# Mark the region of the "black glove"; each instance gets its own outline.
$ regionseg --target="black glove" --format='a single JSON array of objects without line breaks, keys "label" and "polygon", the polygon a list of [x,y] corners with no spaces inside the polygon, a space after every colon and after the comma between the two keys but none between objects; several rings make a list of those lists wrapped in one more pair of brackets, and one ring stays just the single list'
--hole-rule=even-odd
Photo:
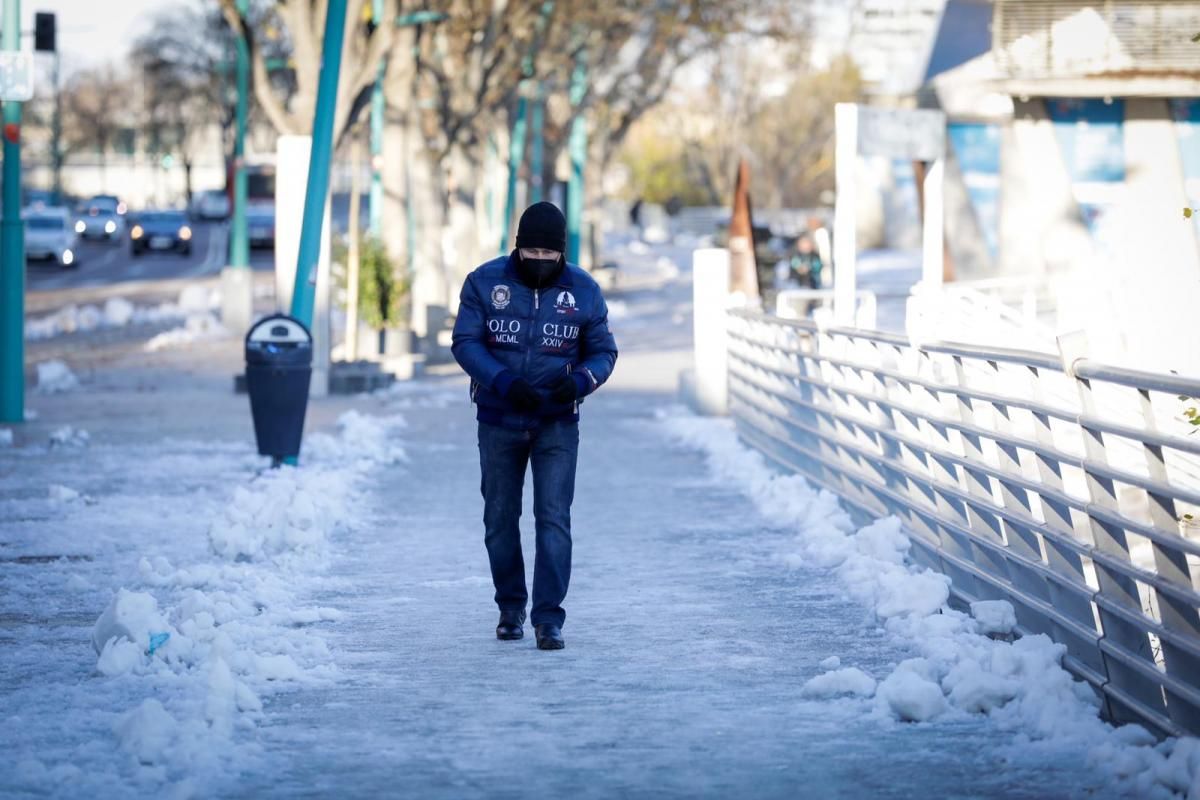
[{"label": "black glove", "polygon": [[566,374],[557,378],[549,387],[549,395],[551,400],[555,403],[561,405],[569,404],[575,402],[578,396],[579,387],[577,382],[571,374]]},{"label": "black glove", "polygon": [[542,402],[542,397],[531,385],[528,381],[518,377],[511,384],[505,395],[506,400],[517,410],[524,413],[531,413],[537,411]]}]

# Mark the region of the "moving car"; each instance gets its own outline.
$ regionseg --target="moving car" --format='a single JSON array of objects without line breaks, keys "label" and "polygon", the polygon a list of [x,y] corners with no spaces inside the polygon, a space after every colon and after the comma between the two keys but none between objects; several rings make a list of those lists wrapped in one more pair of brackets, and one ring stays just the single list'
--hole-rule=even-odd
[{"label": "moving car", "polygon": [[77,267],[78,236],[71,227],[68,210],[59,208],[37,208],[27,210],[24,215],[25,223],[25,252],[27,260],[52,260],[60,266],[67,267]]},{"label": "moving car", "polygon": [[206,190],[194,194],[191,205],[190,212],[194,218],[202,220],[224,220],[230,215],[230,205],[228,197],[223,190]]},{"label": "moving car", "polygon": [[247,233],[250,247],[260,247],[273,248],[275,240],[275,208],[273,203],[254,203],[247,206]]},{"label": "moving car", "polygon": [[172,251],[187,256],[191,251],[192,230],[184,213],[180,211],[169,210],[149,211],[139,214],[130,230],[131,254],[138,257],[149,250],[160,251]]},{"label": "moving car", "polygon": [[90,199],[79,206],[76,213],[75,232],[85,238],[101,238],[114,242],[119,242],[125,230],[125,223],[122,210],[124,206],[115,197],[101,195]]},{"label": "moving car", "polygon": [[92,197],[86,203],[95,203],[114,206],[116,210],[117,214],[123,216],[127,213],[127,205],[115,195],[99,194]]}]

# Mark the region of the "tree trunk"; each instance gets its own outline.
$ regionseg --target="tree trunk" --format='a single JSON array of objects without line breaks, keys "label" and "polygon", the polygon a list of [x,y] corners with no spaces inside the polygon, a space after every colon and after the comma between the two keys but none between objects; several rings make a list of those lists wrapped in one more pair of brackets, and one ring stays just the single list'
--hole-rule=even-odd
[{"label": "tree trunk", "polygon": [[405,145],[406,132],[400,112],[388,110],[383,133],[381,178],[383,186],[381,237],[397,278],[408,280],[408,263],[409,257],[406,213],[407,199],[408,151]]},{"label": "tree trunk", "polygon": [[452,312],[457,312],[458,298],[457,291],[469,273],[481,262],[481,242],[477,200],[483,180],[483,169],[477,156],[456,147],[449,158],[451,180],[448,199],[449,251],[447,260],[448,306]]},{"label": "tree trunk", "polygon": [[449,289],[445,273],[443,236],[445,229],[445,193],[441,165],[434,163],[414,118],[407,128],[407,142],[408,190],[411,197],[412,228],[413,232],[411,290],[413,331],[423,338],[436,334],[437,312],[430,313],[431,308],[447,309]]}]

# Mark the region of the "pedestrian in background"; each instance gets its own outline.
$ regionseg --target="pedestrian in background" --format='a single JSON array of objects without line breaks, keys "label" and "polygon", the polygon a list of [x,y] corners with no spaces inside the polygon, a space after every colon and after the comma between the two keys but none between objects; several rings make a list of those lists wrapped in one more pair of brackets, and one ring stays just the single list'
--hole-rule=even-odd
[{"label": "pedestrian in background", "polygon": [[823,266],[821,258],[815,247],[813,240],[808,234],[803,234],[796,240],[796,250],[790,258],[788,264],[788,280],[796,286],[817,289],[821,288],[821,274]]},{"label": "pedestrian in background", "polygon": [[477,267],[464,282],[451,348],[457,361],[471,378],[471,397],[476,405],[484,514],[485,539],[500,616],[495,635],[502,640],[522,639],[528,596],[519,527],[526,465],[532,465],[536,542],[531,617],[539,649],[562,649],[563,604],[570,578],[572,546],[570,508],[573,501],[579,438],[579,403],[606,382],[615,365],[618,351],[607,321],[608,308],[598,285],[585,271],[565,261],[566,223],[561,211],[549,202],[531,205],[520,218],[514,251]]}]

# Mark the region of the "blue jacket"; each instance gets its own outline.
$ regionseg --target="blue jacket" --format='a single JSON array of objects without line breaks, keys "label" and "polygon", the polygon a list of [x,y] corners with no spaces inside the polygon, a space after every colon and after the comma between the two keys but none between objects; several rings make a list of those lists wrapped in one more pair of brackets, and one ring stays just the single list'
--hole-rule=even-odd
[{"label": "blue jacket", "polygon": [[[479,421],[524,429],[534,428],[544,419],[578,419],[578,402],[558,406],[545,397],[547,388],[562,374],[571,374],[577,384],[579,399],[592,393],[610,377],[617,358],[617,346],[608,326],[608,309],[598,285],[585,271],[567,263],[556,283],[536,291],[519,280],[511,255],[495,258],[474,270],[465,280],[460,296],[460,305],[453,332],[452,351],[457,361],[471,378],[471,390]],[[545,395],[543,405],[536,415],[518,413],[504,398],[513,381],[522,377]]]}]

